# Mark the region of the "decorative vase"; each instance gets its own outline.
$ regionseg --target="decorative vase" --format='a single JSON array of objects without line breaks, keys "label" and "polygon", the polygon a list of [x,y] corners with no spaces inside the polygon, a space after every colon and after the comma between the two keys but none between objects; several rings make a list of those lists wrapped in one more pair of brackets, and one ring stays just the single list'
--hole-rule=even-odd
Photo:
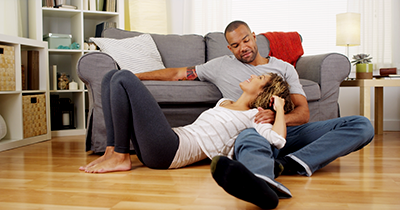
[{"label": "decorative vase", "polygon": [[363,63],[365,64],[356,64],[356,79],[372,79],[373,77],[373,64],[367,64]]},{"label": "decorative vase", "polygon": [[5,122],[2,116],[0,114],[0,140],[6,136],[7,132],[7,127]]}]

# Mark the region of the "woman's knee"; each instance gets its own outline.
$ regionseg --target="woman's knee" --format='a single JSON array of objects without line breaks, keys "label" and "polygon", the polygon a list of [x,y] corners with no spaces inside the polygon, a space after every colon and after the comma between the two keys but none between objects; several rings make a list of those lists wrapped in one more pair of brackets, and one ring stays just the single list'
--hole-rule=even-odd
[{"label": "woman's knee", "polygon": [[112,70],[108,72],[103,76],[102,83],[107,82],[105,81],[110,81],[113,76],[116,72],[117,72],[119,71],[115,69],[113,70]]},{"label": "woman's knee", "polygon": [[109,86],[111,79],[116,72],[118,72],[118,70],[112,70],[108,72],[103,76],[103,77],[101,82],[102,86]]},{"label": "woman's knee", "polygon": [[111,80],[111,84],[119,84],[127,82],[132,83],[137,80],[140,81],[131,71],[125,70],[120,70],[116,72],[115,72],[112,77]]}]

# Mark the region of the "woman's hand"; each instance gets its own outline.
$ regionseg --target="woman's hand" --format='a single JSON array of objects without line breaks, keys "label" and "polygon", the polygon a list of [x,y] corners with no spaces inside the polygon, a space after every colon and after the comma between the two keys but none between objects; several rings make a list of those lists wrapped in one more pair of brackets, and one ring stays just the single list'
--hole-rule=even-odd
[{"label": "woman's hand", "polygon": [[273,102],[273,107],[275,111],[277,111],[281,109],[283,110],[285,104],[285,100],[282,98],[275,95],[273,95],[271,99],[270,106],[271,104],[271,107]]}]

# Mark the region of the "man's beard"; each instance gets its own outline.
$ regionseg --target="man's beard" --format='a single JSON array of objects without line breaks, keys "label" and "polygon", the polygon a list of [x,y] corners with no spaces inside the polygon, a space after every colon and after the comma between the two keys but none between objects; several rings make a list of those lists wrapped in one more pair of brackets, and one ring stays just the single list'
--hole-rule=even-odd
[{"label": "man's beard", "polygon": [[253,62],[255,59],[256,58],[258,49],[256,47],[254,50],[250,50],[248,51],[252,52],[252,56],[248,58],[245,59],[244,57],[243,59],[241,55],[240,58],[237,59],[243,63],[247,63],[246,64]]}]

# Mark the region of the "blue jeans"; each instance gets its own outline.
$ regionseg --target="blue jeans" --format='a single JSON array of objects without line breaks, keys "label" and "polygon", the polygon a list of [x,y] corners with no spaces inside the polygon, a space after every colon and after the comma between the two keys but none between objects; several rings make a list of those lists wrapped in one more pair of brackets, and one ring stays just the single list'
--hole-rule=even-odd
[{"label": "blue jeans", "polygon": [[255,129],[248,129],[240,133],[235,142],[235,156],[237,160],[243,164],[256,175],[264,176],[274,180],[274,158],[288,156],[304,167],[304,171],[298,171],[299,174],[310,176],[316,171],[338,158],[360,149],[370,143],[374,137],[374,130],[372,124],[367,118],[360,116],[349,116],[329,120],[309,123],[298,126],[287,127],[287,133],[286,144],[282,149],[278,150],[272,147],[262,136],[257,133]]}]

